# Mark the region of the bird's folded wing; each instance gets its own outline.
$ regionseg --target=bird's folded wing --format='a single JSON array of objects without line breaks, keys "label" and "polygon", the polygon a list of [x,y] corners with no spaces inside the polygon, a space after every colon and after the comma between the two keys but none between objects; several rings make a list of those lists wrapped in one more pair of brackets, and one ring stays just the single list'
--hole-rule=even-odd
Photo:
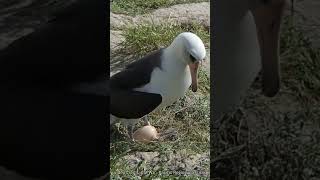
[{"label": "bird's folded wing", "polygon": [[159,106],[162,101],[162,96],[159,94],[148,93],[129,90],[122,90],[118,89],[116,90],[112,90],[111,92],[110,103],[110,113],[115,116],[120,117],[118,118],[135,119],[140,118],[149,113],[153,111],[155,108]]}]

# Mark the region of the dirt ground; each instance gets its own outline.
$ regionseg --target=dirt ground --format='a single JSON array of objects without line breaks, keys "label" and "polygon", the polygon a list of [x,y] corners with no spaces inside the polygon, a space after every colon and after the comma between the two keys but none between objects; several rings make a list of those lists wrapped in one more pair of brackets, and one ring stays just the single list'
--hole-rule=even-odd
[{"label": "dirt ground", "polygon": [[44,1],[38,0],[1,0],[0,3],[0,49],[4,48],[15,40],[32,32],[43,23],[50,19],[52,12],[65,7],[76,0],[63,1],[49,0]]},{"label": "dirt ground", "polygon": [[295,14],[296,16],[300,16],[300,18],[297,18],[297,22],[298,26],[302,29],[311,40],[313,42],[314,46],[320,48],[320,15],[319,11],[320,7],[320,1],[314,0],[301,0],[299,1],[295,1],[294,6],[295,10]]}]

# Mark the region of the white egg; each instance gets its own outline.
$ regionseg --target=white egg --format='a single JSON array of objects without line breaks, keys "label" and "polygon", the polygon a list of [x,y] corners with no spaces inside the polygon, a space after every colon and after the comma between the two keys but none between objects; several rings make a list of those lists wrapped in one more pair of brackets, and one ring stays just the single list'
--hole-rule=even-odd
[{"label": "white egg", "polygon": [[159,135],[155,127],[150,125],[145,125],[147,126],[142,127],[135,131],[133,135],[133,139],[138,142],[148,143],[159,138]]}]

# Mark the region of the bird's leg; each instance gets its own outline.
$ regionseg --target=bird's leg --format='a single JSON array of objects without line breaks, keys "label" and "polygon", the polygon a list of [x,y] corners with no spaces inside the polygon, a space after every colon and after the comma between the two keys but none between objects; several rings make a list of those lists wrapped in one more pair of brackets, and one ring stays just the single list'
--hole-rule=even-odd
[{"label": "bird's leg", "polygon": [[130,124],[127,126],[129,138],[132,139],[133,139],[133,132],[134,128],[133,124]]},{"label": "bird's leg", "polygon": [[128,123],[127,127],[128,133],[130,139],[134,140],[133,137],[134,129],[136,124],[138,123],[139,119],[131,119]]},{"label": "bird's leg", "polygon": [[144,120],[145,125],[150,125],[150,123],[145,115],[143,118],[143,122]]},{"label": "bird's leg", "polygon": [[118,125],[117,127],[117,131],[120,132],[120,126]]}]

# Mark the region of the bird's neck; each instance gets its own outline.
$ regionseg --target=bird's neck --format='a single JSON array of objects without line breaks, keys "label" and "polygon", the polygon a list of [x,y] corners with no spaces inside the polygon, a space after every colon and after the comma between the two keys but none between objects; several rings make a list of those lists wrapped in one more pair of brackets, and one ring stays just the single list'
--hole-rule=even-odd
[{"label": "bird's neck", "polygon": [[164,50],[164,52],[163,57],[164,55],[162,66],[165,71],[175,73],[180,73],[181,71],[185,71],[187,67],[187,63],[184,61],[185,57],[184,56],[183,49],[175,48],[173,48],[169,46],[169,47]]}]

